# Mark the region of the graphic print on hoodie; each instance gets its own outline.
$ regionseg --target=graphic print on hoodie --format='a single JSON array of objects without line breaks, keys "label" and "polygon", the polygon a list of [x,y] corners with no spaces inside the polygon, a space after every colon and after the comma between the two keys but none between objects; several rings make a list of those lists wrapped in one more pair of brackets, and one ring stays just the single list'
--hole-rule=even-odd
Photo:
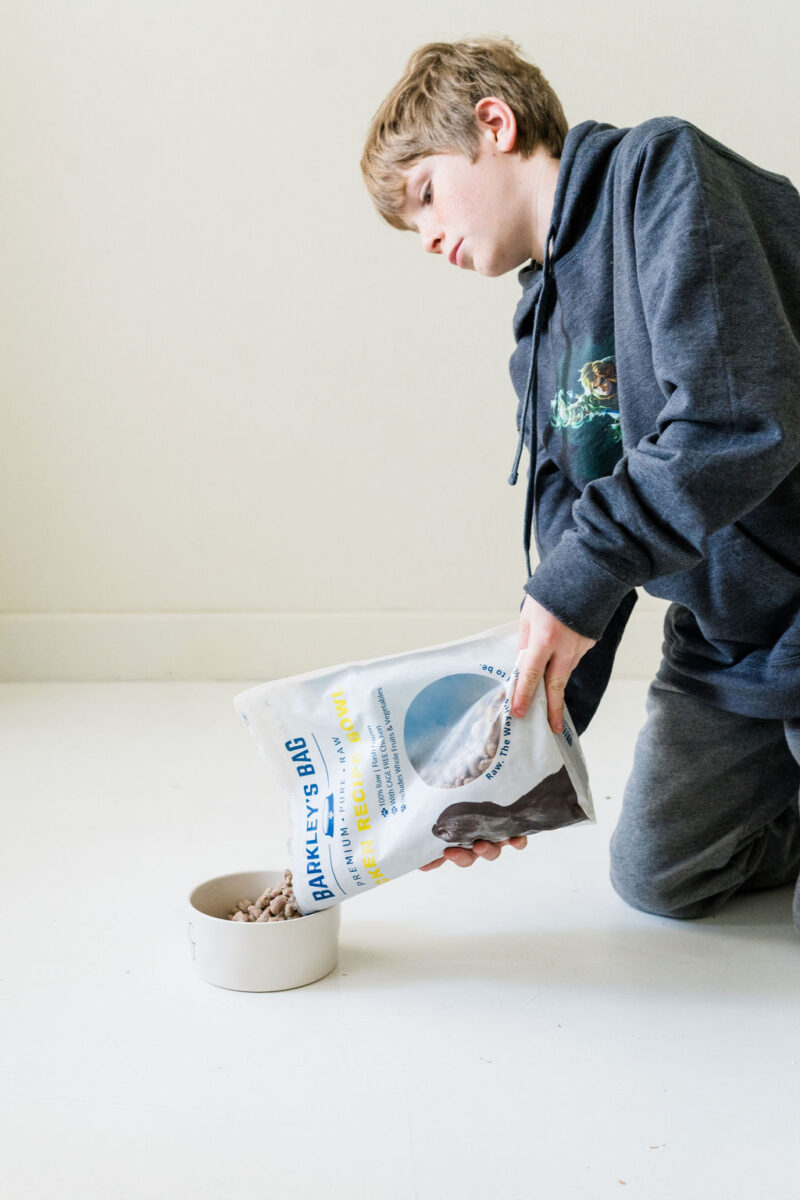
[{"label": "graphic print on hoodie", "polygon": [[[550,404],[550,430],[542,438],[554,460],[569,464],[567,473],[580,489],[595,479],[611,473],[622,454],[622,445],[613,336],[600,344],[587,340],[575,346],[568,342],[558,365],[555,394]],[[555,437],[561,438],[558,448],[553,444]]]}]

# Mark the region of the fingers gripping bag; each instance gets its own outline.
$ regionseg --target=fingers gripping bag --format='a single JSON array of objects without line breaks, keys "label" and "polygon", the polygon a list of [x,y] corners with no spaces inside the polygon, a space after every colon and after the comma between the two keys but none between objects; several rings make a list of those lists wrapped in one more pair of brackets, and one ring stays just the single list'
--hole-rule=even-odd
[{"label": "fingers gripping bag", "polygon": [[510,707],[522,652],[517,653],[518,625],[516,621],[461,640],[373,660],[346,664],[258,685],[234,697],[234,705],[284,792],[290,809],[289,857],[295,895],[303,915],[326,908],[418,868],[441,856],[448,845],[471,846],[479,838],[495,842],[595,819],[586,768],[569,714],[565,710],[563,734],[555,735],[548,725],[544,687],[541,682],[524,718],[512,717]]}]

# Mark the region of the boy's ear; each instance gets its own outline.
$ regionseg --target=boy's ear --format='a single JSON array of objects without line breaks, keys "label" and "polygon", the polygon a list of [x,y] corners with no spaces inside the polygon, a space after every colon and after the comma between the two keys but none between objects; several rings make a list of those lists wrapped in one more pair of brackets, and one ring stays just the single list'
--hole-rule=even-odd
[{"label": "boy's ear", "polygon": [[512,151],[516,142],[517,128],[515,116],[509,106],[502,100],[496,97],[488,96],[478,101],[475,107],[475,115],[481,129],[492,135],[493,139],[501,151]]}]

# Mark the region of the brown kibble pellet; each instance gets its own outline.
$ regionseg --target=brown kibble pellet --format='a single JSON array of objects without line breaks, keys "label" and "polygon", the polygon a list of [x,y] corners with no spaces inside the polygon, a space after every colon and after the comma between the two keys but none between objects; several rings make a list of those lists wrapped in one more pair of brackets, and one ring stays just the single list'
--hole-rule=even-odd
[{"label": "brown kibble pellet", "polygon": [[248,917],[246,913],[242,911],[236,911],[230,919],[237,921],[248,921]]},{"label": "brown kibble pellet", "polygon": [[240,899],[237,904],[237,907],[243,912],[247,912],[251,902],[247,899]]},{"label": "brown kibble pellet", "polygon": [[286,896],[282,895],[274,897],[269,906],[269,911],[274,915],[278,915],[282,913],[285,907],[287,900]]}]

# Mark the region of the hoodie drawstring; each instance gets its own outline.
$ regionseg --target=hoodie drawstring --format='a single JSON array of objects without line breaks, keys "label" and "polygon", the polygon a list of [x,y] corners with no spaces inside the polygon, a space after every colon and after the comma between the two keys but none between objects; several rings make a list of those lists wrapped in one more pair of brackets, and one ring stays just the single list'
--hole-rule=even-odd
[{"label": "hoodie drawstring", "polygon": [[555,237],[555,222],[550,227],[546,238],[541,291],[537,301],[533,325],[530,367],[521,417],[518,443],[512,470],[508,480],[509,485],[514,486],[517,481],[519,464],[522,452],[527,416],[533,399],[534,407],[532,418],[531,447],[526,498],[523,536],[528,577],[532,575],[530,559],[530,548],[533,514],[533,507],[535,446],[538,435],[535,407],[535,399],[537,382],[537,360],[542,312],[549,300],[550,292],[554,287],[550,249],[551,238]]}]

